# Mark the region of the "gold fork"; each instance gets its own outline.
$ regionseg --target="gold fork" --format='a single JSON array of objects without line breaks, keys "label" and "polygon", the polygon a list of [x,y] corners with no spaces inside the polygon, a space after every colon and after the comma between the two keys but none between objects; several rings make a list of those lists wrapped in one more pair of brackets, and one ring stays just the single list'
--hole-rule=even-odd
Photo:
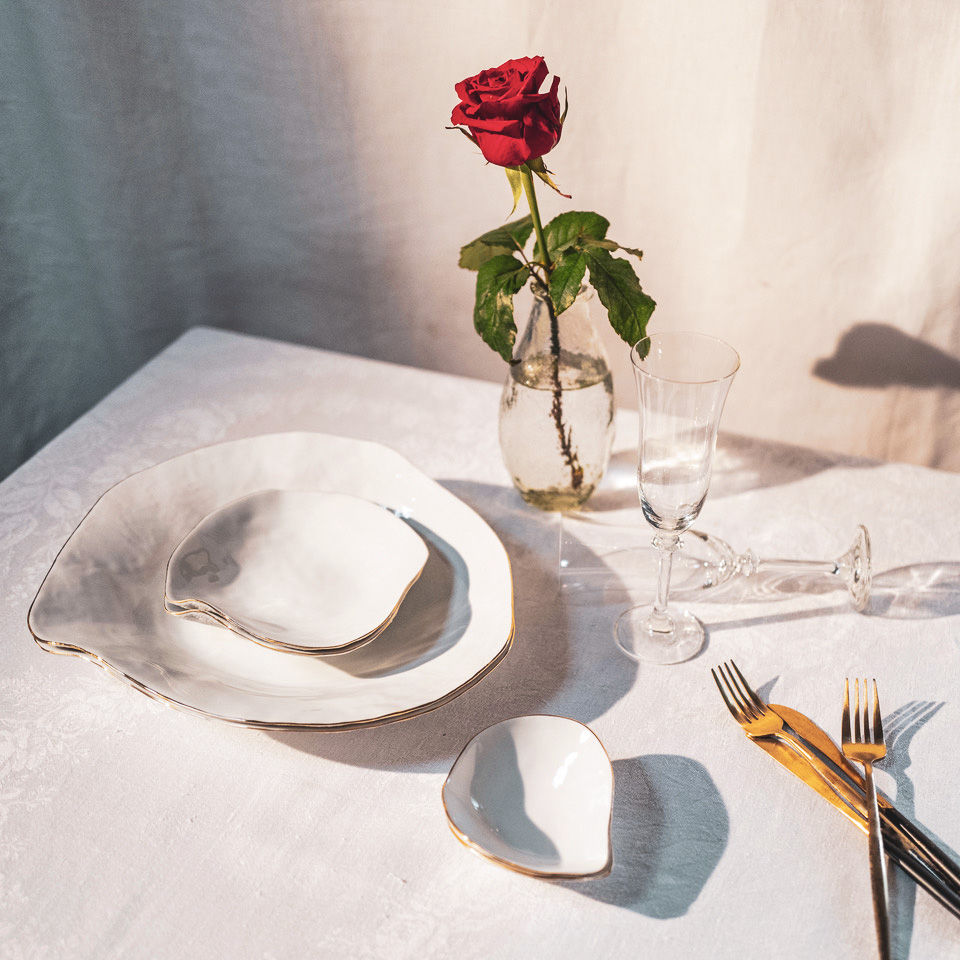
[{"label": "gold fork", "polygon": [[[863,778],[851,779],[855,772],[851,763],[849,773],[836,767],[832,759],[824,756],[815,748],[807,748],[805,738],[795,733],[774,708],[763,702],[752,689],[733,660],[710,671],[727,708],[750,739],[763,740],[774,739],[807,761],[810,775],[795,770],[798,776],[816,790],[814,779],[825,785],[841,803],[856,815],[868,832],[868,817]],[[880,819],[887,849],[905,872],[952,913],[960,918],[960,867],[909,820],[888,804]]]},{"label": "gold fork", "polygon": [[[750,738],[775,737],[811,763],[817,770],[823,766],[821,759],[810,752],[804,744],[789,734],[780,715],[770,708],[752,689],[733,660],[710,671],[728,709]],[[827,784],[847,806],[852,806],[849,799],[841,794],[828,779]]]},{"label": "gold fork", "polygon": [[852,739],[851,728],[849,678],[845,683],[842,719],[842,752],[847,759],[862,764],[866,783],[869,836],[869,862],[876,931],[880,960],[890,960],[890,944],[886,868],[876,792],[872,767],[874,762],[883,758],[886,754],[876,681],[873,681],[873,715],[872,730],[869,721],[868,690],[866,678],[863,682],[864,698],[861,729],[860,682],[855,678],[855,707]]}]

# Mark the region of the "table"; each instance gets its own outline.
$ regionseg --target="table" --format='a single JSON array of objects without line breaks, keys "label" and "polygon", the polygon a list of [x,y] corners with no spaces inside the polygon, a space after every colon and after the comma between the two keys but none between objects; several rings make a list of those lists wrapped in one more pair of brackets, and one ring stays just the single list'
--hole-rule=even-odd
[{"label": "table", "polygon": [[[838,593],[695,606],[708,626],[708,646],[695,660],[673,667],[637,666],[615,650],[610,630],[622,606],[558,589],[558,518],[527,508],[511,488],[496,445],[497,385],[199,328],[188,332],[0,485],[0,643],[0,957],[88,958],[519,957],[728,957],[873,956],[874,946],[865,839],[833,809],[745,739],[716,694],[708,668],[731,657],[769,699],[800,709],[837,737],[843,676],[877,676],[887,717],[917,704],[922,721],[897,728],[879,787],[948,847],[960,848],[960,756],[951,737],[960,722],[958,623],[960,606],[960,476],[909,466],[852,459],[722,435],[714,483],[698,526],[761,553],[829,557],[863,521],[873,536],[877,588],[868,615],[855,614]],[[404,722],[350,733],[262,732],[205,720],[148,700],[82,660],[44,654],[24,626],[28,606],[57,550],[101,492],[132,472],[204,444],[265,432],[304,429],[345,434],[389,444],[477,510],[504,540],[515,573],[516,646],[491,675],[441,710]],[[443,779],[458,751],[479,730],[506,717],[535,712],[559,713],[588,723],[605,744],[615,768],[614,871],[602,881],[549,883],[498,869],[465,850],[448,830],[439,796]],[[960,952],[960,923],[894,870],[894,941],[903,956],[937,959]],[[616,499],[631,482],[636,414],[621,410],[607,496]]]}]

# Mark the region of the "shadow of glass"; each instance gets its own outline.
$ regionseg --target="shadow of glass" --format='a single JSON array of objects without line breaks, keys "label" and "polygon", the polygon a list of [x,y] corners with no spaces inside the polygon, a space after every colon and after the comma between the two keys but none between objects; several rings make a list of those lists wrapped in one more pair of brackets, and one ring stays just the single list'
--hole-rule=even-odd
[{"label": "shadow of glass", "polygon": [[873,322],[860,322],[844,332],[832,356],[817,360],[812,370],[814,376],[838,385],[860,387],[882,387],[900,385],[922,388],[947,387],[960,389],[960,360],[941,350],[888,324]]},{"label": "shadow of glass", "polygon": [[708,643],[711,633],[728,629],[742,629],[750,627],[761,626],[790,622],[822,616],[826,616],[852,612],[852,608],[847,603],[840,605],[832,605],[828,607],[819,607],[792,611],[781,614],[771,614],[753,617],[739,617],[729,620],[721,620],[711,619],[704,622]]},{"label": "shadow of glass", "polygon": [[[476,511],[496,531],[510,558],[514,584],[515,637],[513,647],[497,668],[475,685],[444,706],[411,719],[353,731],[265,731],[265,735],[304,753],[357,766],[431,773],[446,772],[466,742],[484,728],[511,717],[535,713],[575,714],[585,724],[608,711],[633,685],[637,666],[617,652],[612,641],[601,647],[571,644],[567,604],[558,601],[556,516],[526,505],[512,487],[508,488],[462,480],[446,480],[440,484]],[[585,671],[583,659],[588,657],[593,694],[587,699],[570,690],[575,706],[570,705],[564,693],[575,670]]]},{"label": "shadow of glass", "polygon": [[721,433],[719,440],[709,494],[714,499],[756,490],[791,484],[836,467],[861,468],[875,466],[872,461],[859,457],[816,450],[791,444],[733,434]]},{"label": "shadow of glass", "polygon": [[729,821],[725,805],[707,769],[697,761],[678,755],[646,755],[614,761],[615,789],[612,829],[614,864],[611,872],[605,879],[570,882],[566,884],[584,896],[658,919],[666,919],[683,916],[701,893],[728,843]]},{"label": "shadow of glass", "polygon": [[[874,462],[863,458],[818,450],[780,442],[721,432],[719,436],[708,496],[712,500],[758,489],[790,484],[835,467],[873,467]],[[583,509],[582,514],[600,514],[638,507],[637,470],[637,453],[635,449],[617,451],[612,456],[601,484]]]},{"label": "shadow of glass", "polygon": [[885,571],[874,576],[870,601],[865,611],[866,615],[896,619],[929,619],[960,614],[960,562],[941,561],[937,562],[910,565]]}]

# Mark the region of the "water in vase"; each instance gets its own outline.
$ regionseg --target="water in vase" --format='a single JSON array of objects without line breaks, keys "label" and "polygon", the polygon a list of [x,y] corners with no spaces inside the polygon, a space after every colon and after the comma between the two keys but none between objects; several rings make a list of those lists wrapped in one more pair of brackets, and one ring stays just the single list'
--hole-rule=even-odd
[{"label": "water in vase", "polygon": [[[512,366],[501,397],[500,420],[500,441],[505,464],[523,498],[542,510],[568,510],[577,508],[587,500],[602,477],[608,463],[613,437],[613,394],[612,377],[605,358],[583,355],[567,355],[564,351],[557,371],[557,361],[550,353],[542,353],[527,357]],[[561,391],[556,390],[558,372]]]}]

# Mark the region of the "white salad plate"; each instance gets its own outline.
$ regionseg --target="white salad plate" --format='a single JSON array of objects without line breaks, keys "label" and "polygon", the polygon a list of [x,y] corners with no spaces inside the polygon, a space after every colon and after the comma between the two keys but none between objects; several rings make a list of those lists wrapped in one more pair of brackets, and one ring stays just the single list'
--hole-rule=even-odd
[{"label": "white salad plate", "polygon": [[[94,505],[58,554],[28,613],[28,626],[38,644],[48,651],[86,657],[149,696],[202,715],[250,726],[272,728],[350,729],[411,717],[446,704],[491,671],[509,651],[513,636],[513,597],[509,559],[498,537],[474,511],[395,452],[378,444],[324,434],[288,433],[257,436],[199,449],[142,471],[113,486]],[[425,542],[429,554],[423,572],[406,596],[392,624],[373,642],[333,657],[292,656],[249,641],[200,615],[172,616],[164,609],[163,594],[167,561],[185,534],[218,508],[261,490],[303,490],[351,494],[387,508],[408,523]]]},{"label": "white salad plate", "polygon": [[443,786],[442,799],[451,830],[465,845],[492,862],[527,875],[552,879],[583,879],[607,875],[613,865],[610,835],[614,781],[612,765],[602,744],[590,729],[577,721],[558,716],[532,715],[505,720],[482,731],[469,742],[455,762]]},{"label": "white salad plate", "polygon": [[427,545],[412,527],[381,506],[351,495],[311,491],[266,490],[238,499],[203,518],[176,547],[167,566],[164,600],[167,612],[178,615],[199,612],[211,616],[239,635],[260,644],[293,653],[319,655],[347,652],[377,637],[394,618],[406,593],[421,574],[428,557]]}]

